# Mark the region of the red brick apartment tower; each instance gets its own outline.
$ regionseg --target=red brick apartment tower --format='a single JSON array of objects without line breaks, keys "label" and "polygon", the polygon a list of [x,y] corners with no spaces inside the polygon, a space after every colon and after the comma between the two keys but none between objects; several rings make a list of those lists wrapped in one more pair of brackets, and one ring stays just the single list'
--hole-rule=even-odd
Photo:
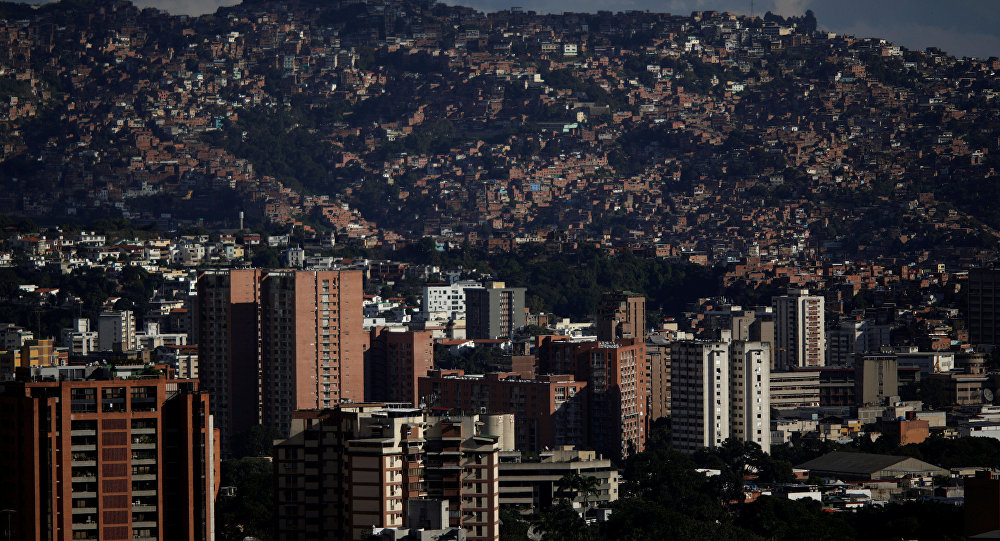
[{"label": "red brick apartment tower", "polygon": [[159,377],[28,383],[6,383],[0,386],[0,484],[0,507],[12,510],[13,539],[37,541],[71,539],[98,540],[210,540],[214,538],[214,503],[217,492],[219,457],[207,393],[199,392],[197,380],[170,380]]},{"label": "red brick apartment tower", "polygon": [[538,373],[557,374],[578,374],[578,363],[577,358],[583,343],[572,341],[569,336],[554,335],[550,336],[539,337],[536,342],[537,354]]},{"label": "red brick apartment tower", "polygon": [[222,435],[223,449],[228,450],[230,437],[260,423],[259,398],[260,346],[259,333],[259,285],[263,270],[227,270],[205,272],[198,278],[199,366],[199,376],[203,389],[212,395],[212,411]]},{"label": "red brick apartment tower", "polygon": [[220,399],[218,407],[225,444],[232,436],[260,423],[275,427],[284,434],[288,434],[293,410],[331,407],[343,400],[362,401],[364,397],[362,274],[357,271],[233,270],[205,273],[199,278],[200,372],[208,391]]},{"label": "red brick apartment tower", "polygon": [[463,370],[434,370],[419,379],[420,396],[425,397],[433,396],[434,407],[451,409],[468,413],[479,412],[508,412],[514,414],[514,446],[520,451],[540,451],[565,445],[588,447],[588,416],[586,382],[574,380],[571,375],[544,375],[534,379],[522,379],[517,374],[501,373],[490,373],[483,376],[465,376]]},{"label": "red brick apartment tower", "polygon": [[298,409],[331,408],[344,399],[359,403],[364,400],[363,318],[362,301],[362,277],[360,271],[267,271],[261,282],[261,401],[262,421],[287,435],[291,425],[292,412]]},{"label": "red brick apartment tower", "polygon": [[611,458],[622,459],[644,450],[648,427],[649,371],[644,342],[637,338],[622,339],[614,341],[591,341],[581,342],[555,338],[541,340],[538,353],[540,369],[551,374],[572,373],[577,381],[586,382],[588,399],[587,410],[589,447]]},{"label": "red brick apartment tower", "polygon": [[431,331],[418,331],[396,332],[380,327],[375,327],[370,330],[370,345],[365,354],[365,388],[366,400],[401,403],[407,403],[413,406],[418,406],[418,380],[433,369],[433,341]]},{"label": "red brick apartment tower", "polygon": [[619,339],[634,338],[644,342],[646,335],[645,297],[636,294],[625,292],[609,292],[602,295],[598,304],[596,318],[595,317],[596,334],[599,341],[613,341]]},{"label": "red brick apartment tower", "polygon": [[647,430],[647,416],[648,384],[646,380],[646,368],[645,345],[642,341],[632,339],[615,342],[601,342],[583,352],[584,360],[581,367],[586,373],[588,384],[590,403],[590,439],[592,448],[612,458],[624,459],[644,450]]}]

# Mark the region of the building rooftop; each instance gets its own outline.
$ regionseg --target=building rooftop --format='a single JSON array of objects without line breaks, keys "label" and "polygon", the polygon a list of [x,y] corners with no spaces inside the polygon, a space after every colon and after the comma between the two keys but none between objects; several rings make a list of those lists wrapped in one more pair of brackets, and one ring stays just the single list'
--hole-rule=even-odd
[{"label": "building rooftop", "polygon": [[875,454],[835,451],[796,466],[814,473],[850,476],[855,477],[870,477],[880,472],[889,473],[896,476],[909,475],[945,475],[949,472],[944,469],[911,457]]}]

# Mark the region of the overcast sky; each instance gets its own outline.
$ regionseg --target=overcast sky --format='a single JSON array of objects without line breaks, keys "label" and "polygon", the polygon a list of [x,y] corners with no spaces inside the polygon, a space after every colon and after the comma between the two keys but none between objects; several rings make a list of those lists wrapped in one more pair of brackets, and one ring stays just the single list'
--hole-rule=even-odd
[{"label": "overcast sky", "polygon": [[[935,46],[957,56],[1000,57],[1000,0],[754,0],[754,12],[760,15],[769,10],[782,15],[801,15],[808,9],[813,9],[821,29],[864,37],[880,37],[913,49]],[[451,3],[464,5],[487,11],[494,11],[516,6],[540,12],[561,12],[569,10],[578,12],[641,10],[685,15],[697,10],[712,10],[745,13],[750,12],[750,0],[447,0]],[[176,14],[183,13],[194,15],[212,12],[219,6],[237,3],[232,0],[132,0],[139,6],[153,6]]]}]

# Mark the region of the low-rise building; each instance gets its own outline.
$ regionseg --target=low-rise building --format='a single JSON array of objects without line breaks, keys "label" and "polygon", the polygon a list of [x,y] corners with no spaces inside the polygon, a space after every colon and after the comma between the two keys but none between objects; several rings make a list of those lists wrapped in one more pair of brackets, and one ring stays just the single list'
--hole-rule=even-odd
[{"label": "low-rise building", "polygon": [[619,476],[610,459],[601,458],[596,452],[576,450],[568,447],[539,453],[537,461],[522,460],[521,452],[501,453],[500,474],[500,505],[525,506],[533,511],[547,508],[558,498],[561,481],[568,476],[590,477],[597,480],[592,492],[577,489],[571,496],[575,508],[605,507],[618,499]]},{"label": "low-rise building", "polygon": [[771,407],[778,409],[786,409],[820,407],[819,386],[819,371],[793,371],[791,372],[771,372],[769,386]]},{"label": "low-rise building", "polygon": [[944,475],[948,475],[950,471],[911,457],[885,455],[866,453],[854,453],[835,451],[804,463],[795,467],[809,470],[812,475],[845,480],[867,480],[890,479]]},{"label": "low-rise building", "polygon": [[98,351],[98,332],[91,330],[90,320],[86,318],[75,318],[72,327],[61,329],[60,342],[62,346],[67,348],[70,355],[85,356],[93,352]]}]

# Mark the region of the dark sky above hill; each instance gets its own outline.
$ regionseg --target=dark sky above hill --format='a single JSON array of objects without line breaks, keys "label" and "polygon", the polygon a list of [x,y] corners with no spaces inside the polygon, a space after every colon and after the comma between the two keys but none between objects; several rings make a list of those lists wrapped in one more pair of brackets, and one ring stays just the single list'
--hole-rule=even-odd
[{"label": "dark sky above hill", "polygon": [[[913,49],[935,46],[957,56],[1000,57],[1000,3],[996,0],[754,0],[754,13],[762,14],[769,10],[782,15],[801,15],[808,9],[814,10],[821,28],[835,32],[865,37],[880,37]],[[448,0],[448,2],[491,11],[517,6],[540,12],[645,10],[678,14],[686,14],[696,10],[712,10],[749,13],[751,0]],[[177,14],[185,13],[195,15],[214,11],[218,6],[237,3],[232,0],[133,0],[137,5],[156,7]]]}]

